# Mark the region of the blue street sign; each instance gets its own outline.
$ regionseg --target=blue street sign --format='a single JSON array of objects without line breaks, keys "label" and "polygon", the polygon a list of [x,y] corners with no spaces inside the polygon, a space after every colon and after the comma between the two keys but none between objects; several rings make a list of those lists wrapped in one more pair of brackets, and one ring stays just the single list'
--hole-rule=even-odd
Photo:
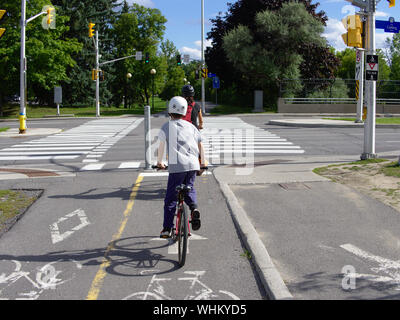
[{"label": "blue street sign", "polygon": [[213,73],[208,73],[208,77],[211,78],[215,77],[217,75]]},{"label": "blue street sign", "polygon": [[220,82],[219,77],[215,76],[214,76],[212,80],[214,90],[215,89],[219,89],[220,87]]},{"label": "blue street sign", "polygon": [[399,33],[400,27],[400,23],[395,21],[393,17],[391,17],[390,16],[389,21],[376,20],[376,28],[383,29],[384,29],[385,32],[394,33]]}]

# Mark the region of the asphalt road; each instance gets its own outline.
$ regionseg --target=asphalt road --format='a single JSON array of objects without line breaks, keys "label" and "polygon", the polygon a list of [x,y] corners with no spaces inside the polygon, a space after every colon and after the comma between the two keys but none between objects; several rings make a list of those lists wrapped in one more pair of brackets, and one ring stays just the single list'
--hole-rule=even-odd
[{"label": "asphalt road", "polygon": [[[56,159],[24,161],[8,160],[0,161],[2,167],[29,167],[69,172],[70,176],[32,179],[0,180],[0,188],[44,189],[44,193],[15,226],[0,239],[0,299],[129,299],[133,298],[194,299],[202,292],[210,299],[227,299],[236,298],[254,300],[264,299],[265,295],[256,273],[248,260],[224,199],[212,174],[196,180],[202,216],[202,227],[190,240],[188,261],[184,268],[178,268],[174,246],[158,238],[162,221],[163,194],[166,184],[166,176],[142,176],[144,156],[143,121],[117,139],[110,141],[118,132],[109,131],[102,141],[88,135],[86,139],[108,148],[98,152],[100,167],[93,170],[81,170],[85,166],[99,164],[82,161],[90,159],[84,153],[73,159]],[[303,266],[302,274],[310,273],[310,266],[319,262],[313,251],[315,244],[327,252],[333,248],[342,255],[346,254],[336,247],[347,243],[331,245],[343,229],[339,224],[327,236],[323,228],[331,228],[336,221],[332,214],[332,210],[346,217],[349,208],[340,196],[329,196],[329,190],[316,183],[311,186],[314,196],[326,197],[331,202],[321,221],[312,226],[330,240],[328,244],[311,237],[303,237],[307,232],[306,223],[302,229],[289,224],[282,224],[274,230],[263,229],[277,261],[287,253],[297,249],[295,256],[281,262],[282,272],[290,278],[293,271],[287,265],[299,258],[310,261]],[[268,116],[242,116],[243,121],[284,139],[304,150],[303,156],[317,156],[358,155],[362,152],[363,130],[359,128],[300,128],[268,126]],[[320,214],[313,203],[298,189],[289,200],[281,189],[265,189],[264,184],[252,189],[238,185],[232,188],[237,196],[253,214],[254,223],[262,225],[277,222],[276,217],[265,212],[279,212],[280,222],[290,221],[298,203],[302,203],[303,211],[312,222]],[[64,132],[87,124],[89,119],[53,119],[30,121],[29,127],[61,128]],[[377,153],[398,150],[398,129],[377,129]],[[0,154],[10,147],[13,153],[16,144],[36,142],[39,137],[0,138]],[[279,160],[287,154],[257,154],[255,161]],[[305,278],[303,284],[291,283],[290,289],[300,294],[306,292],[309,279]],[[152,128],[156,131],[167,119],[163,117],[152,118]],[[280,244],[288,240],[288,233],[297,244],[296,249]],[[138,168],[120,166],[132,161],[141,162]],[[372,252],[379,252],[372,239],[367,248]],[[332,281],[337,281],[338,271],[336,267],[330,275]],[[374,289],[368,288],[366,297],[376,297]],[[399,225],[393,217],[388,220],[388,227]],[[393,248],[386,248],[385,253],[391,257]],[[365,202],[365,206],[372,208],[377,205]],[[363,229],[365,238],[371,230]],[[18,122],[11,122],[10,126],[18,127]],[[346,259],[336,262],[342,267]],[[326,289],[333,284],[327,279]],[[101,136],[102,125],[99,130],[95,135]],[[349,243],[360,245],[355,241]]]},{"label": "asphalt road", "polygon": [[[143,167],[136,169],[124,169],[117,166],[121,161],[143,160],[143,122],[136,128],[112,145],[102,157],[101,162],[107,164],[102,170],[81,171],[82,158],[61,161],[41,160],[29,164],[35,168],[64,170],[69,171],[73,176],[30,179],[0,180],[0,189],[43,189],[44,193],[13,228],[0,238],[0,299],[72,299],[76,300],[89,299],[119,300],[124,299],[197,299],[201,298],[230,300],[235,299],[262,300],[265,295],[238,236],[224,199],[212,175],[198,178],[196,184],[202,216],[202,227],[191,236],[186,266],[178,268],[175,246],[167,240],[159,240],[162,223],[163,199],[167,180],[166,176],[139,176],[144,173]],[[57,127],[70,128],[80,125],[86,121],[49,120],[42,122],[41,126],[57,125]],[[15,138],[2,138],[2,146],[15,144]],[[160,127],[166,118],[157,118],[152,123],[154,128]],[[34,140],[38,137],[26,137],[17,139]]]}]

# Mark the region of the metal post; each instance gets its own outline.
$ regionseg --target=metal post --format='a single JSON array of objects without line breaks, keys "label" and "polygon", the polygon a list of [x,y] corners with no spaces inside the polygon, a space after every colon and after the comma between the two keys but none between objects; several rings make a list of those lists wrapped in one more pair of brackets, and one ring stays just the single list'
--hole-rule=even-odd
[{"label": "metal post", "polygon": [[151,107],[149,106],[145,106],[144,109],[144,127],[145,133],[144,131],[145,137],[145,170],[151,170],[151,136],[150,132],[151,128],[150,120],[151,112]]},{"label": "metal post", "polygon": [[[364,152],[361,156],[361,160],[363,160],[377,157],[375,150],[375,135],[376,101],[376,81],[366,80],[366,89],[365,91],[367,103],[367,115],[366,124],[364,124]],[[368,54],[375,55],[375,8],[376,0],[369,0],[368,16],[367,25],[368,34],[367,39]]]},{"label": "metal post", "polygon": [[22,0],[21,3],[21,39],[20,62],[20,104],[19,123],[20,121],[19,133],[22,134],[26,132],[26,100],[27,96],[26,91],[26,76],[27,68],[25,52],[25,45],[26,23],[26,0]]},{"label": "metal post", "polygon": [[364,50],[362,49],[357,48],[357,56],[359,57],[360,61],[356,62],[356,66],[358,66],[358,78],[356,74],[356,80],[358,81],[359,85],[358,90],[359,88],[358,95],[357,108],[357,112],[356,123],[361,123],[363,122],[362,117],[363,113],[364,95]]},{"label": "metal post", "polygon": [[[205,67],[204,52],[204,0],[201,0],[201,21],[202,19],[201,26],[201,61],[202,69],[206,68]],[[201,93],[201,106],[203,115],[205,115],[205,79],[203,76],[201,79],[201,86],[202,84]]]},{"label": "metal post", "polygon": [[95,47],[96,53],[96,117],[99,117],[100,115],[100,102],[99,83],[99,41],[98,32],[96,29],[96,49]]},{"label": "metal post", "polygon": [[155,112],[154,107],[154,74],[152,77],[152,112]]}]

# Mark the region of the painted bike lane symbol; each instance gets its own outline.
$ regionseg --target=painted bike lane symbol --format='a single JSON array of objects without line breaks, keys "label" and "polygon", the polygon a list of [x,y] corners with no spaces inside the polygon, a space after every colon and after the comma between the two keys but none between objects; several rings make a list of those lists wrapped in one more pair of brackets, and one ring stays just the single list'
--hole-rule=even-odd
[{"label": "painted bike lane symbol", "polygon": [[[213,290],[203,282],[200,279],[205,275],[206,271],[185,271],[186,277],[178,277],[177,281],[182,281],[189,284],[189,293],[182,300],[210,300],[214,299],[235,300],[239,300],[241,299],[234,294],[225,290],[219,290],[215,291]],[[167,294],[166,286],[173,278],[167,278],[157,277],[157,275],[153,275],[147,288],[146,291],[135,292],[122,299],[125,300],[172,300],[177,298],[172,297]],[[142,274],[148,273],[147,270],[143,270]],[[158,270],[149,270],[149,272],[154,272]]]}]

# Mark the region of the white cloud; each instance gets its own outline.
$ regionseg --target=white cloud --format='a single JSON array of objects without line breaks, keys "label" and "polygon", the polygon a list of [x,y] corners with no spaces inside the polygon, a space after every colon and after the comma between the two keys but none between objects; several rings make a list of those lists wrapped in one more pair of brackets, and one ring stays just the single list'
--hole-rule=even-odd
[{"label": "white cloud", "polygon": [[154,8],[155,6],[155,5],[152,0],[127,0],[127,2],[129,5],[133,5],[131,4],[136,3],[145,7]]},{"label": "white cloud", "polygon": [[375,15],[377,16],[375,17],[389,17],[389,14],[385,12],[381,11],[376,11]]},{"label": "white cloud", "polygon": [[[187,47],[185,46],[180,49],[181,54],[189,54],[191,59],[201,60],[201,40],[199,40],[194,42],[195,47]],[[204,49],[205,49],[212,46],[210,40],[205,40],[204,43]]]},{"label": "white cloud", "polygon": [[327,39],[328,43],[332,46],[337,50],[343,50],[347,47],[344,43],[341,35],[346,32],[346,30],[343,25],[341,21],[337,20],[338,19],[329,18],[327,22],[327,27],[326,25],[325,31],[322,35]]},{"label": "white cloud", "polygon": [[[347,32],[340,20],[329,18],[327,25],[323,34],[322,35],[327,39],[328,43],[332,46],[337,50],[341,51],[348,47],[344,43],[341,35]],[[388,33],[376,32],[375,35],[376,48],[381,49],[385,47],[385,42],[386,38],[392,38],[394,33]]]}]

